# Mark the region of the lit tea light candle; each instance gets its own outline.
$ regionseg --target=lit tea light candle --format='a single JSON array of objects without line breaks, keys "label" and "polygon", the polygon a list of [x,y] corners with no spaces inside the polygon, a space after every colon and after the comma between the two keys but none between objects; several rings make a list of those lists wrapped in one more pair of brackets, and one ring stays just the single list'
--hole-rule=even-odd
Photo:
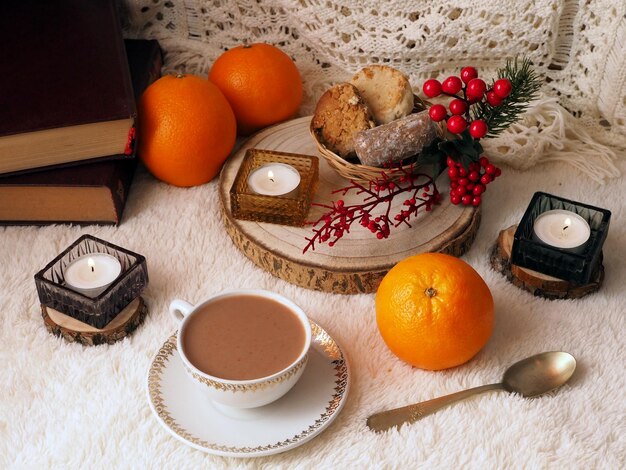
[{"label": "lit tea light candle", "polygon": [[106,289],[121,274],[121,265],[119,260],[113,256],[102,253],[92,253],[78,258],[71,263],[65,268],[64,273],[65,282],[68,287],[92,297],[98,295]]},{"label": "lit tea light candle", "polygon": [[582,250],[589,239],[591,232],[590,227],[586,220],[579,215],[573,212],[564,210],[551,210],[539,215],[535,221],[533,227],[534,233],[539,240],[544,243],[559,248],[577,250]]},{"label": "lit tea light candle", "polygon": [[248,177],[248,185],[251,190],[258,194],[272,196],[281,196],[289,194],[299,186],[301,179],[299,172],[293,166],[281,163],[274,163],[261,166],[250,173]]}]

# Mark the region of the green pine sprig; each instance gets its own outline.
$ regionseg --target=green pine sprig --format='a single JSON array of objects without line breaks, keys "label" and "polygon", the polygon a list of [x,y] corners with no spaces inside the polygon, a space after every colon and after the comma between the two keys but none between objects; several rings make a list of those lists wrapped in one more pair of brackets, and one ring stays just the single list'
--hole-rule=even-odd
[{"label": "green pine sprig", "polygon": [[[488,129],[487,137],[494,137],[503,131],[519,119],[522,114],[528,109],[529,102],[536,98],[541,85],[541,81],[533,69],[530,61],[526,58],[519,61],[517,57],[512,60],[508,59],[505,67],[498,70],[497,78],[508,78],[512,85],[512,93],[504,99],[501,105],[494,107],[488,104],[486,100],[477,103],[472,108],[473,119],[483,119],[487,125]],[[493,88],[495,79],[488,88]]]}]

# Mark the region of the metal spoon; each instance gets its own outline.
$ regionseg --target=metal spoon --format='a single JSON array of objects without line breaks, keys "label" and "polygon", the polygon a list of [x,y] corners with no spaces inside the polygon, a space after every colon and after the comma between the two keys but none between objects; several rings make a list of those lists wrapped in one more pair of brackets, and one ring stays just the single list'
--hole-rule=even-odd
[{"label": "metal spoon", "polygon": [[572,355],[566,352],[555,352],[540,353],[522,360],[509,367],[505,372],[501,383],[485,385],[458,392],[419,403],[373,414],[367,420],[367,426],[377,432],[385,431],[393,427],[399,427],[405,423],[412,423],[450,404],[476,394],[498,389],[521,394],[524,397],[534,397],[555,389],[567,382],[573,374],[576,367],[576,360]]}]

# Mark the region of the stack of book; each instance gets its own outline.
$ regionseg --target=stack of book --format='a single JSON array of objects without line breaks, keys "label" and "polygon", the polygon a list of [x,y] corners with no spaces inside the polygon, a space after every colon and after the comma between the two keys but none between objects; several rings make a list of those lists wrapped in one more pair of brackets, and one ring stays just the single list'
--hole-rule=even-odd
[{"label": "stack of book", "polygon": [[0,224],[96,223],[101,224],[119,224],[136,167],[135,139],[136,101],[146,87],[160,76],[162,56],[156,40],[123,40],[114,0],[65,0],[61,2],[42,2],[35,0],[24,0],[19,2],[3,2],[0,6],[0,38],[6,70],[0,76]]}]

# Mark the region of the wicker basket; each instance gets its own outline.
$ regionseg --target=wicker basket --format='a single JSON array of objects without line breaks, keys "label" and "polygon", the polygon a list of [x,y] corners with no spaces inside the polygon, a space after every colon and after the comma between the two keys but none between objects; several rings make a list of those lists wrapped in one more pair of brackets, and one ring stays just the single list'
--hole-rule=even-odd
[{"label": "wicker basket", "polygon": [[[368,182],[381,177],[383,171],[392,179],[397,179],[413,166],[413,172],[430,173],[430,165],[426,166],[418,166],[413,163],[409,163],[400,168],[391,170],[383,168],[364,165],[356,163],[351,163],[330,150],[321,142],[318,133],[312,126],[312,119],[309,129],[311,135],[317,146],[319,154],[325,159],[331,168],[337,172],[343,177],[349,180],[354,180],[360,182]],[[415,105],[413,113],[425,110],[430,103],[428,103],[415,96]],[[443,137],[443,129],[438,124],[436,128],[439,135]]]}]

